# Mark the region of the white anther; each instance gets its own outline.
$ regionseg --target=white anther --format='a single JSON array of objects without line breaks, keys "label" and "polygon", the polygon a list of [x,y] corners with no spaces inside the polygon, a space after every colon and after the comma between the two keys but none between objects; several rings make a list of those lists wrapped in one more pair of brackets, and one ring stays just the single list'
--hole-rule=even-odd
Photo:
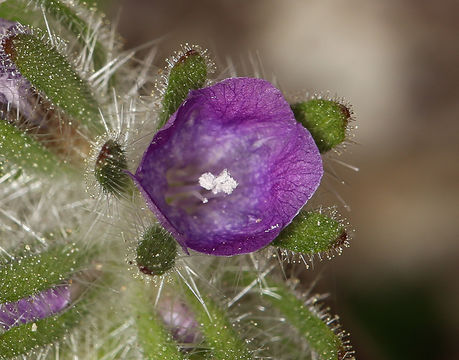
[{"label": "white anther", "polygon": [[213,174],[209,172],[202,174],[199,179],[199,185],[205,189],[210,191],[214,194],[219,194],[217,193],[223,192],[227,194],[231,194],[238,185],[235,179],[232,178],[227,169],[224,169],[216,178]]}]

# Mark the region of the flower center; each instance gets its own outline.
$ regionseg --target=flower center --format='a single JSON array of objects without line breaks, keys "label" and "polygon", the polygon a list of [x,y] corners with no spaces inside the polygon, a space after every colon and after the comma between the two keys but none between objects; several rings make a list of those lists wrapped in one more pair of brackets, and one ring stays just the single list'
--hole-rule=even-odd
[{"label": "flower center", "polygon": [[228,194],[228,195],[232,193],[234,189],[238,186],[238,183],[232,178],[227,169],[224,169],[216,178],[213,174],[209,172],[205,173],[200,176],[199,181],[200,186],[207,190],[212,191],[213,194],[217,194],[221,192]]},{"label": "flower center", "polygon": [[196,174],[196,172],[189,169],[191,171],[170,171],[168,174],[168,188],[166,192],[166,202],[170,205],[180,207],[184,209],[189,213],[193,213],[197,206],[208,203],[211,200],[226,195],[230,195],[239,184],[231,175],[226,168],[216,176],[210,172],[201,173],[201,175],[192,175],[192,173]]}]

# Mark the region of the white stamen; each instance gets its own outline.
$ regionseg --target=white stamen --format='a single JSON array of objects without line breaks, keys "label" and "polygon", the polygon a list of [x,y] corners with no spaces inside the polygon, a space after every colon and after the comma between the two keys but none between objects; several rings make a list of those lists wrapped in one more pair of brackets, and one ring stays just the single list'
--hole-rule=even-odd
[{"label": "white stamen", "polygon": [[212,191],[213,194],[217,194],[223,192],[227,194],[231,194],[238,185],[235,179],[232,178],[227,169],[225,169],[216,177],[210,172],[205,173],[200,176],[199,181],[200,186],[207,190]]},{"label": "white stamen", "polygon": [[33,323],[31,329],[32,332],[36,332],[38,328],[37,324],[35,323]]}]

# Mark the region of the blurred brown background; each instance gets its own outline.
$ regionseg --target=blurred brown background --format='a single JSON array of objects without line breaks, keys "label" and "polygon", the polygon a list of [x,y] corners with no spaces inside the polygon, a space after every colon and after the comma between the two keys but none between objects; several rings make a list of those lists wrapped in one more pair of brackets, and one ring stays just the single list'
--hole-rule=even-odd
[{"label": "blurred brown background", "polygon": [[459,136],[459,0],[393,0],[244,0],[122,0],[111,3],[113,18],[120,12],[120,31],[130,48],[160,37],[158,65],[184,42],[199,44],[210,49],[221,70],[229,57],[242,75],[251,75],[251,58],[260,57],[266,79],[275,77],[284,91],[326,91],[345,97],[354,107],[358,128],[354,131],[358,145],[350,147],[341,159],[360,168],[359,174],[335,164],[341,179],[350,185],[330,180],[330,188],[340,194],[352,208],[352,212],[343,211],[357,231],[352,246],[340,257],[317,265],[311,276],[322,276],[318,289],[331,292],[329,304],[341,316],[344,327],[349,331],[359,359],[459,359],[459,348],[456,343],[459,332],[459,288],[457,284],[459,253],[459,169],[458,164]]}]

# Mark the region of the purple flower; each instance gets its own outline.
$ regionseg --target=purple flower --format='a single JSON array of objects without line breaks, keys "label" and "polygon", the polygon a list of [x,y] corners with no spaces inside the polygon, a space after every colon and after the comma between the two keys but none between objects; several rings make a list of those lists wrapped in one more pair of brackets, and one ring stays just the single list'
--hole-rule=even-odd
[{"label": "purple flower", "polygon": [[168,122],[154,137],[133,177],[151,209],[157,216],[162,225],[172,234],[185,250],[189,248],[202,253],[227,256],[252,252],[268,245],[293,218],[311,197],[319,185],[323,172],[321,157],[310,133],[296,121],[289,105],[278,90],[265,80],[249,78],[230,78],[207,88],[191,91],[186,100]]},{"label": "purple flower", "polygon": [[11,327],[34,321],[48,317],[58,313],[65,309],[70,304],[71,298],[71,294],[69,286],[66,285],[53,288],[43,291],[35,295],[21,299],[15,302],[0,304],[0,326],[7,330]]}]

